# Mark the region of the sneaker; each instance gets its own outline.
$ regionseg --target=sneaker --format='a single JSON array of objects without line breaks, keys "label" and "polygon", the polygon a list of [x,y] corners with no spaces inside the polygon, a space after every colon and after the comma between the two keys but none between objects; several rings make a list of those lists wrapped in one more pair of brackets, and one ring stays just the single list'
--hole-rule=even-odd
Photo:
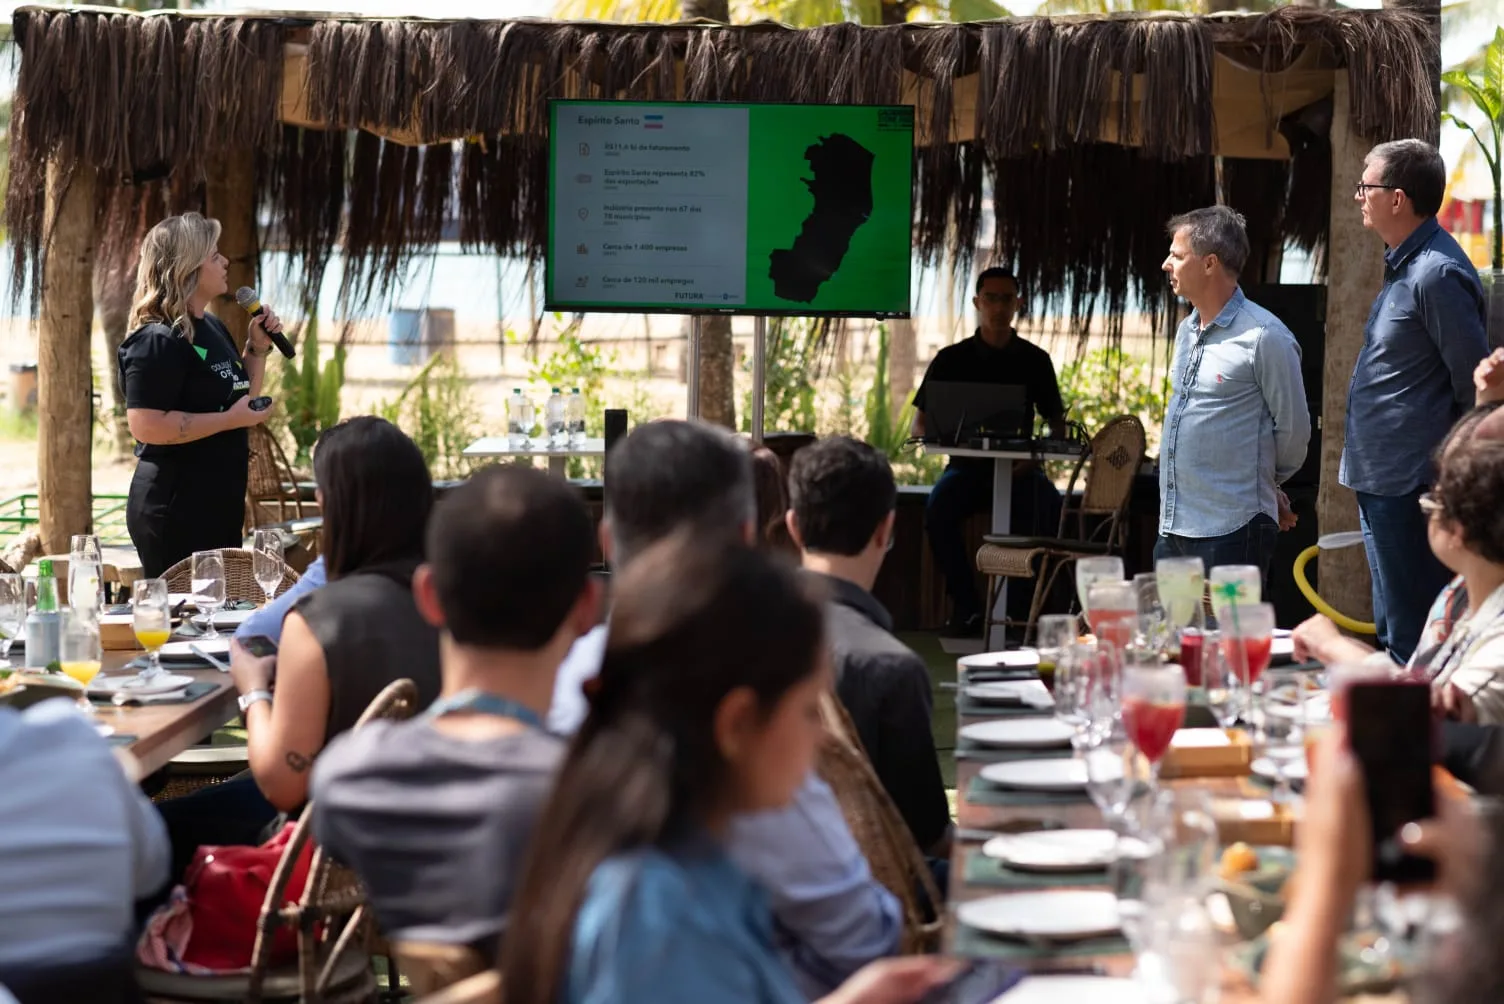
[{"label": "sneaker", "polygon": [[953,616],[941,630],[941,636],[949,638],[963,638],[980,637],[982,630],[983,615],[977,613],[965,617]]}]

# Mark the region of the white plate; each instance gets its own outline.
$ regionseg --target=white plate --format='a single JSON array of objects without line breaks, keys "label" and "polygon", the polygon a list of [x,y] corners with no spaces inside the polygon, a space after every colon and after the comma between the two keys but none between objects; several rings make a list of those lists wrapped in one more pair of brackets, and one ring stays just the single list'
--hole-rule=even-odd
[{"label": "white plate", "polygon": [[1012,705],[1025,705],[1046,709],[1054,707],[1054,699],[1040,680],[1023,680],[975,684],[965,687],[964,692],[966,696],[980,703]]},{"label": "white plate", "polygon": [[195,682],[192,677],[172,674],[163,674],[153,679],[145,680],[138,675],[99,676],[90,682],[89,693],[113,695],[118,692],[144,696],[164,694],[183,689]]},{"label": "white plate", "polygon": [[1010,668],[1028,668],[1037,666],[1039,662],[1039,652],[1033,648],[1021,648],[1013,650],[973,654],[961,657],[958,661],[958,665],[963,670],[968,670],[1003,667]]},{"label": "white plate", "polygon": [[227,661],[229,657],[230,638],[226,635],[216,639],[198,639],[167,642],[160,650],[160,657],[164,659],[183,661],[204,661],[193,650],[194,646],[207,654]]},{"label": "white plate", "polygon": [[1000,835],[990,840],[981,847],[984,855],[1001,861],[1015,870],[1040,872],[1075,871],[1107,867],[1114,860],[1117,836],[1112,830],[1092,829],[1032,832]]},{"label": "white plate", "polygon": [[190,593],[178,593],[174,592],[169,594],[168,601],[170,606],[175,608],[181,604],[185,605],[185,609],[196,609],[196,594]]},{"label": "white plate", "polygon": [[[1253,774],[1272,782],[1278,780],[1274,762],[1266,757],[1260,757],[1253,760],[1250,769]],[[1285,772],[1286,780],[1302,782],[1307,779],[1307,761],[1303,758],[1291,761],[1287,766]]]},{"label": "white plate", "polygon": [[1093,1004],[1147,1004],[1147,995],[1142,987],[1130,979],[1107,977],[1071,975],[1044,975],[1027,977],[992,1004],[1060,1004],[1064,1002],[1089,1002]]},{"label": "white plate", "polygon": [[1003,787],[1036,791],[1067,792],[1084,790],[1088,782],[1087,764],[1084,760],[1062,758],[989,764],[981,768],[980,775],[984,780]]},{"label": "white plate", "polygon": [[94,727],[98,735],[103,738],[107,738],[114,735],[116,731],[114,727],[106,724],[96,723]]},{"label": "white plate", "polygon": [[[1304,704],[1304,714],[1307,722],[1317,723],[1332,721],[1330,695],[1323,691],[1306,698]],[[1266,712],[1273,717],[1289,719],[1295,717],[1295,706],[1293,702],[1275,701],[1266,701]]]},{"label": "white plate", "polygon": [[1044,749],[1069,746],[1076,729],[1059,719],[1022,717],[973,723],[958,730],[960,737],[982,745],[1009,748]]},{"label": "white plate", "polygon": [[962,903],[957,908],[957,917],[960,923],[975,929],[998,935],[1039,937],[1064,942],[1114,934],[1120,930],[1117,900],[1112,892],[1103,890],[1053,890],[1049,891],[1002,894]]},{"label": "white plate", "polygon": [[1282,638],[1277,636],[1271,639],[1271,660],[1278,659],[1292,660],[1294,655],[1293,638],[1287,636]]},{"label": "white plate", "polygon": [[1292,637],[1292,631],[1289,629],[1273,628],[1271,637],[1276,640],[1281,639],[1288,639]]},{"label": "white plate", "polygon": [[[235,610],[233,611],[219,611],[214,616],[214,625],[220,629],[233,629],[238,627],[258,611],[254,610]],[[207,624],[207,617],[201,614],[193,617],[193,623],[204,628]]]}]

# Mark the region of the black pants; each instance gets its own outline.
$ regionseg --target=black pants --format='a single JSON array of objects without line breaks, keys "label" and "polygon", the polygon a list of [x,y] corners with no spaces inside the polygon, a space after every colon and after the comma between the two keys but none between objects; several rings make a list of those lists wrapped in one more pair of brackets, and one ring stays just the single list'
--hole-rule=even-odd
[{"label": "black pants", "polygon": [[144,998],[136,983],[132,946],[125,945],[114,951],[92,960],[64,964],[38,963],[34,965],[0,968],[0,984],[22,1004],[61,1004],[65,1002],[86,1004],[140,1004]]},{"label": "black pants", "polygon": [[172,565],[198,551],[242,546],[247,472],[246,463],[201,464],[160,462],[141,458],[130,485],[126,515],[128,531],[142,565],[143,578],[159,577]]}]

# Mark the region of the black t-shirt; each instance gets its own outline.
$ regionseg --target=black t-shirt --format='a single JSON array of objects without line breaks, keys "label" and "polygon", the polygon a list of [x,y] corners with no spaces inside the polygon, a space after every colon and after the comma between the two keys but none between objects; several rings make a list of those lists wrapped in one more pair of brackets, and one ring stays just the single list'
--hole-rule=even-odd
[{"label": "black t-shirt", "polygon": [[[249,393],[250,380],[228,331],[218,319],[208,314],[193,320],[194,336],[192,343],[165,324],[148,323],[130,334],[120,346],[118,359],[127,408],[204,413],[222,412]],[[169,445],[137,444],[136,456],[160,463],[222,464],[244,470],[249,458],[248,431],[241,427],[188,443]]]}]

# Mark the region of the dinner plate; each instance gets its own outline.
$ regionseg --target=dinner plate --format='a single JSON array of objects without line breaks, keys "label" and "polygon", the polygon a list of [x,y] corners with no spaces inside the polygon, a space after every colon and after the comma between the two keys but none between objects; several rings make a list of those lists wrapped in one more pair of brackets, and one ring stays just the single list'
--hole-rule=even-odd
[{"label": "dinner plate", "polygon": [[993,838],[983,845],[982,854],[1001,861],[1014,870],[1038,872],[1079,871],[1108,867],[1114,859],[1117,835],[1109,829],[1080,829],[1004,834]]},{"label": "dinner plate", "polygon": [[105,695],[112,695],[118,692],[144,696],[164,694],[183,689],[195,682],[193,678],[188,676],[165,673],[154,678],[146,679],[136,674],[96,677],[89,686],[89,693]]},{"label": "dinner plate", "polygon": [[196,609],[196,594],[190,593],[185,593],[171,592],[168,597],[169,607],[176,608],[181,604],[187,609]]},{"label": "dinner plate", "polygon": [[1075,732],[1074,727],[1058,719],[1022,717],[981,722],[966,725],[958,731],[960,737],[981,745],[1008,748],[1041,749],[1068,747]]},{"label": "dinner plate", "polygon": [[[1272,782],[1278,779],[1274,762],[1266,757],[1260,757],[1253,760],[1250,766],[1251,772],[1255,775]],[[1285,779],[1294,782],[1304,782],[1307,778],[1307,763],[1304,757],[1290,761],[1285,771]]]},{"label": "dinner plate", "polygon": [[[217,611],[214,616],[214,623],[217,628],[223,630],[237,628],[258,611],[254,610],[234,610],[232,611]],[[204,615],[200,614],[192,618],[193,623],[201,627],[207,626],[208,618]]]},{"label": "dinner plate", "polygon": [[1015,650],[981,653],[964,656],[958,659],[958,665],[964,670],[969,670],[1004,667],[1009,668],[1027,668],[1036,667],[1039,663],[1039,652],[1033,648],[1020,648]]},{"label": "dinner plate", "polygon": [[989,764],[981,768],[980,775],[984,780],[1002,787],[1034,791],[1067,792],[1084,790],[1088,782],[1087,766],[1085,760],[1061,758],[1059,759],[1031,760]]},{"label": "dinner plate", "polygon": [[971,928],[996,935],[1045,939],[1064,942],[1114,934],[1120,930],[1117,901],[1113,892],[1102,890],[1051,890],[996,895],[960,904],[956,911],[959,922]]},{"label": "dinner plate", "polygon": [[1093,1004],[1147,1004],[1148,998],[1144,988],[1130,979],[1101,976],[1073,975],[1041,975],[1027,977],[992,1004],[1060,1004],[1064,1002],[1089,1002]]},{"label": "dinner plate", "polygon": [[227,660],[229,656],[230,637],[222,636],[217,639],[202,639],[171,641],[162,646],[159,654],[162,659],[181,661],[205,661],[192,649],[196,647],[208,655]]},{"label": "dinner plate", "polygon": [[1037,680],[1014,681],[973,684],[965,687],[964,694],[969,698],[983,704],[1024,705],[1046,709],[1054,707],[1054,699],[1041,681]]}]

